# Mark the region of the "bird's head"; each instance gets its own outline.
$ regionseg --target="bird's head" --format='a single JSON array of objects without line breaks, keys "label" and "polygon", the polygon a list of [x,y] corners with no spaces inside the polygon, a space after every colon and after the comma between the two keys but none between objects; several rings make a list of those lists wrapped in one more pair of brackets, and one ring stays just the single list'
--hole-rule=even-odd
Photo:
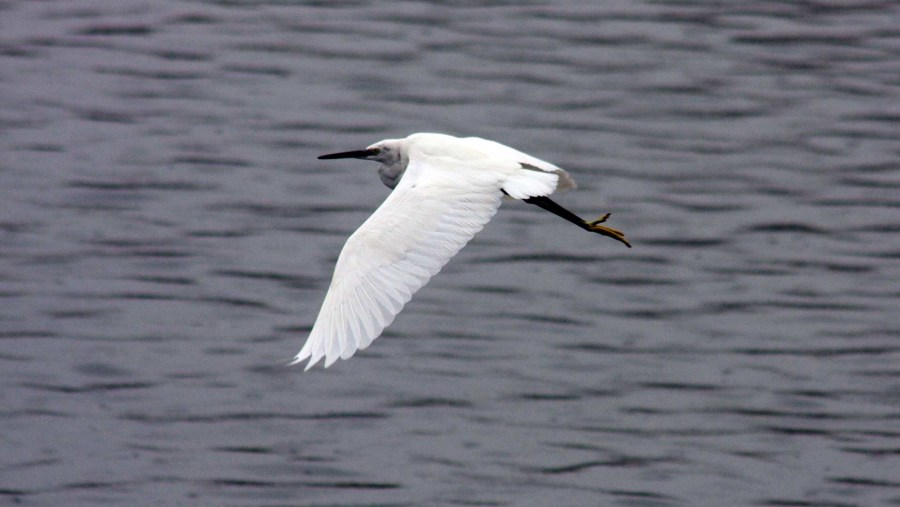
[{"label": "bird's head", "polygon": [[325,160],[351,158],[376,161],[382,164],[378,171],[383,183],[391,188],[395,187],[406,168],[408,160],[402,146],[403,139],[387,139],[373,144],[362,150],[343,152],[319,156],[318,159]]},{"label": "bird's head", "polygon": [[362,150],[358,150],[322,155],[317,159],[325,160],[349,158],[353,158],[376,161],[386,165],[392,165],[401,161],[401,139],[388,139],[373,144]]}]

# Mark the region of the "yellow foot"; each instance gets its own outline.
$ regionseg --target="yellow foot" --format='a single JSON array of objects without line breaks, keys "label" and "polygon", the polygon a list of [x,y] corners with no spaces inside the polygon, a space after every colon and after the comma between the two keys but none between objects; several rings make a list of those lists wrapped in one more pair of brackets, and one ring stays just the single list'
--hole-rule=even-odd
[{"label": "yellow foot", "polygon": [[618,241],[619,241],[631,249],[631,244],[626,239],[624,233],[616,229],[598,224],[605,222],[610,217],[610,213],[607,213],[594,221],[587,223],[589,230],[598,234],[609,237]]},{"label": "yellow foot", "polygon": [[611,215],[611,213],[607,213],[597,219],[589,223],[589,225],[594,226],[601,223],[605,222]]}]

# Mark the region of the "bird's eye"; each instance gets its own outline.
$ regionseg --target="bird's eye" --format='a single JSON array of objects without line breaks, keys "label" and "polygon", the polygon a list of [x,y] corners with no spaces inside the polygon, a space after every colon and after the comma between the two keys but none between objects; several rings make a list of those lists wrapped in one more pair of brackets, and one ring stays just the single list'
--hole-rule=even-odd
[{"label": "bird's eye", "polygon": [[373,155],[377,155],[381,153],[381,149],[379,148],[375,148],[371,150],[371,152]]}]

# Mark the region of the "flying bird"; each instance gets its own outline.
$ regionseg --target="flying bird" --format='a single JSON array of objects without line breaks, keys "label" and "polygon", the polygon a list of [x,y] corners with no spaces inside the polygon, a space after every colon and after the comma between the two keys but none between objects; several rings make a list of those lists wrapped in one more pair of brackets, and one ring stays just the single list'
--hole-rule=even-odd
[{"label": "flying bird", "polygon": [[602,225],[609,217],[608,213],[589,223],[547,197],[555,192],[575,188],[575,183],[566,171],[554,165],[496,142],[475,137],[461,138],[436,133],[417,133],[402,139],[386,139],[361,150],[322,155],[319,159],[357,158],[382,163],[378,170],[382,182],[393,190],[381,205],[347,240],[338,258],[331,283],[320,311],[306,343],[290,364],[296,364],[308,359],[306,371],[324,358],[326,369],[339,358],[348,359],[358,350],[366,349],[393,320],[416,291],[426,284],[496,213],[504,196],[538,206],[588,231],[612,238],[631,248],[621,231]]}]

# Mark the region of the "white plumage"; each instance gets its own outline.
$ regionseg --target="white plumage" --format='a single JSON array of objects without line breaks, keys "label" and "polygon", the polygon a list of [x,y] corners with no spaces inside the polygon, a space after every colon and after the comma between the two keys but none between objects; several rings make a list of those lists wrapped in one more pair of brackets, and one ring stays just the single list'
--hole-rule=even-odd
[{"label": "white plumage", "polygon": [[316,321],[306,342],[291,364],[309,359],[307,371],[324,357],[326,367],[369,346],[393,320],[416,291],[426,284],[496,213],[504,193],[516,200],[551,195],[556,190],[574,188],[574,183],[565,171],[554,165],[495,142],[477,138],[460,138],[439,134],[420,133],[401,139],[385,140],[358,151],[326,155],[319,158],[358,158],[379,161],[382,181],[394,189],[378,209],[347,240],[338,259],[332,281]]}]

